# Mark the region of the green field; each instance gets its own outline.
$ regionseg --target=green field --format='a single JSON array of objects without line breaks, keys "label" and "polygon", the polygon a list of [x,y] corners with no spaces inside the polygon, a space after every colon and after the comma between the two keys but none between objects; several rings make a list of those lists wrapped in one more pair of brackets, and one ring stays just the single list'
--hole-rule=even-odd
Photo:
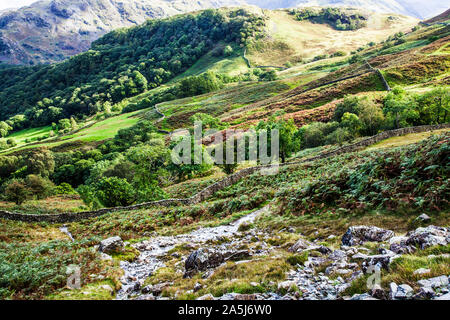
[{"label": "green field", "polygon": [[[19,144],[16,148],[5,150],[2,154],[6,154],[34,147],[55,147],[62,144],[78,141],[88,142],[101,141],[109,139],[114,137],[120,129],[127,128],[137,123],[140,119],[140,115],[150,109],[145,109],[116,116],[100,121],[91,126],[90,126],[75,133],[64,136],[60,138],[51,138],[35,144],[28,146],[23,143]],[[51,131],[51,127],[41,127],[43,128],[28,129],[19,131],[7,137],[15,137],[16,141],[24,141],[31,136],[36,136],[38,131],[39,136],[44,136]]]},{"label": "green field", "polygon": [[41,138],[48,136],[53,127],[49,126],[44,126],[46,127],[24,129],[24,130],[19,131],[15,132],[6,137],[9,139],[9,138],[14,139],[14,140],[19,146],[24,144],[38,141]]}]

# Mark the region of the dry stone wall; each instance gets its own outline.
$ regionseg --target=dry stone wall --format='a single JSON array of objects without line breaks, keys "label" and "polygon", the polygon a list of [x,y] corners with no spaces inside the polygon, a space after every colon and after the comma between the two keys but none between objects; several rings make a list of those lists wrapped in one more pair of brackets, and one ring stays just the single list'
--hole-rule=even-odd
[{"label": "dry stone wall", "polygon": [[[16,221],[31,222],[66,223],[77,221],[101,216],[105,214],[122,211],[128,211],[160,206],[165,207],[180,205],[190,205],[197,204],[206,200],[218,191],[230,186],[236,183],[243,178],[263,169],[273,168],[273,164],[264,166],[258,166],[246,168],[215,183],[207,187],[190,198],[182,199],[167,199],[123,207],[107,208],[94,211],[90,211],[75,213],[65,213],[49,215],[24,214],[0,210],[0,218]],[[342,147],[330,152],[326,152],[314,157],[298,161],[280,164],[281,167],[301,164],[317,160],[331,157],[359,150],[391,137],[401,136],[406,134],[423,132],[450,128],[450,123],[437,125],[423,126],[404,128],[394,130],[386,131],[353,144]]]}]

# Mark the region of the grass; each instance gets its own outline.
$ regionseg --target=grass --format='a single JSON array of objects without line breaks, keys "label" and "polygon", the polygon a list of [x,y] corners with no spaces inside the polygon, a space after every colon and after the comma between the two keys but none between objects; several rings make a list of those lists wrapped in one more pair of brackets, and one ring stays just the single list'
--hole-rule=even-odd
[{"label": "grass", "polygon": [[46,199],[40,200],[28,200],[23,204],[19,206],[12,202],[0,201],[0,209],[8,211],[12,211],[19,212],[27,214],[52,214],[66,212],[77,212],[81,211],[85,209],[83,201],[77,196],[54,196]]},{"label": "grass", "polygon": [[374,150],[387,148],[391,148],[403,146],[419,142],[433,135],[444,133],[449,131],[449,129],[440,129],[442,130],[431,131],[419,133],[414,133],[401,136],[397,137],[390,138],[382,141],[367,148],[364,150]]},{"label": "grass", "polygon": [[13,133],[6,137],[6,139],[13,139],[17,144],[19,146],[23,145],[27,143],[39,141],[39,139],[46,137],[48,137],[48,135],[52,129],[52,127],[50,126],[44,126],[46,127],[35,128],[31,128],[18,131]]},{"label": "grass", "polygon": [[277,65],[282,66],[288,61],[295,63],[302,59],[309,59],[324,53],[329,54],[338,51],[344,51],[349,53],[365,45],[370,41],[378,42],[385,39],[387,34],[391,34],[408,29],[417,24],[418,20],[402,16],[397,16],[399,19],[392,23],[387,23],[388,14],[371,14],[366,28],[354,31],[338,31],[326,24],[317,24],[307,21],[298,21],[285,10],[266,11],[266,16],[270,19],[267,23],[267,31],[269,35],[259,46],[260,47],[249,51],[248,56],[253,65]]},{"label": "grass", "polygon": [[[97,122],[93,125],[79,131],[73,134],[69,134],[60,138],[45,140],[40,143],[33,144],[32,146],[24,145],[11,149],[6,150],[3,154],[8,154],[26,149],[38,147],[46,147],[51,148],[70,143],[79,142],[85,143],[103,141],[114,137],[120,129],[130,127],[135,124],[140,120],[140,115],[149,109],[141,110],[115,116]],[[19,136],[26,134],[22,131],[15,133]]]},{"label": "grass", "polygon": [[232,55],[228,57],[214,57],[211,51],[199,59],[196,63],[183,73],[179,75],[170,81],[169,84],[174,83],[184,78],[191,76],[196,76],[207,71],[213,71],[220,74],[227,74],[231,76],[235,76],[248,71],[249,69],[243,57],[243,49],[235,46],[233,46],[234,51]]}]

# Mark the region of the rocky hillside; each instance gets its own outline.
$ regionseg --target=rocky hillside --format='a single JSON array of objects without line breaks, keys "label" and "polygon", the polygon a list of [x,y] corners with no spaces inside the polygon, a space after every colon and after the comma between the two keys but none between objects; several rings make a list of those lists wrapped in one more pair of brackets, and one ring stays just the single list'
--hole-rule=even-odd
[{"label": "rocky hillside", "polygon": [[30,6],[16,10],[0,11],[0,62],[11,64],[25,64],[50,63],[59,61],[89,49],[92,42],[113,29],[141,24],[147,19],[160,18],[202,9],[229,6],[255,5],[268,9],[313,6],[346,6],[357,7],[379,12],[403,14],[419,18],[425,18],[443,12],[450,5],[446,1],[432,0],[424,4],[402,0],[384,0],[380,1],[370,0],[279,0],[275,1],[257,0],[201,0],[197,1],[181,0],[79,0],[75,1],[63,0],[41,0]]},{"label": "rocky hillside", "polygon": [[237,0],[201,0],[193,2],[184,0],[79,0],[75,1],[65,0],[46,0],[37,2],[30,6],[13,11],[4,12],[0,17],[0,61],[12,64],[30,64],[56,62],[89,49],[91,42],[113,29],[141,24],[148,19],[165,17],[194,10],[242,4]]}]

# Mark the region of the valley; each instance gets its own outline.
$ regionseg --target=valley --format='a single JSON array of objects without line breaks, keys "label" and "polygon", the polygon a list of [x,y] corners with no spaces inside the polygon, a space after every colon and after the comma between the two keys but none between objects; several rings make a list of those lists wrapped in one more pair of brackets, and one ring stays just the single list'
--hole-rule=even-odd
[{"label": "valley", "polygon": [[[136,27],[115,30],[93,42],[91,49],[57,64],[1,68],[0,101],[0,299],[87,300],[408,300],[449,300],[449,185],[449,129],[450,11],[424,22],[400,15],[375,13],[350,25],[356,30],[339,30],[344,19],[352,14],[364,17],[363,11],[328,8],[318,12],[245,8],[200,11],[159,20],[150,20]],[[203,121],[202,150],[210,152],[218,142],[206,137],[208,128],[218,131],[227,144],[236,142],[229,129],[280,131],[280,164],[265,166],[249,159],[234,165],[199,163],[175,165],[171,159],[179,129],[194,130],[194,121]],[[68,265],[81,269],[81,288],[71,288],[67,281]],[[368,286],[375,269],[381,280],[374,286]],[[343,17],[339,28],[332,16]],[[311,14],[318,21],[300,18]]]}]

